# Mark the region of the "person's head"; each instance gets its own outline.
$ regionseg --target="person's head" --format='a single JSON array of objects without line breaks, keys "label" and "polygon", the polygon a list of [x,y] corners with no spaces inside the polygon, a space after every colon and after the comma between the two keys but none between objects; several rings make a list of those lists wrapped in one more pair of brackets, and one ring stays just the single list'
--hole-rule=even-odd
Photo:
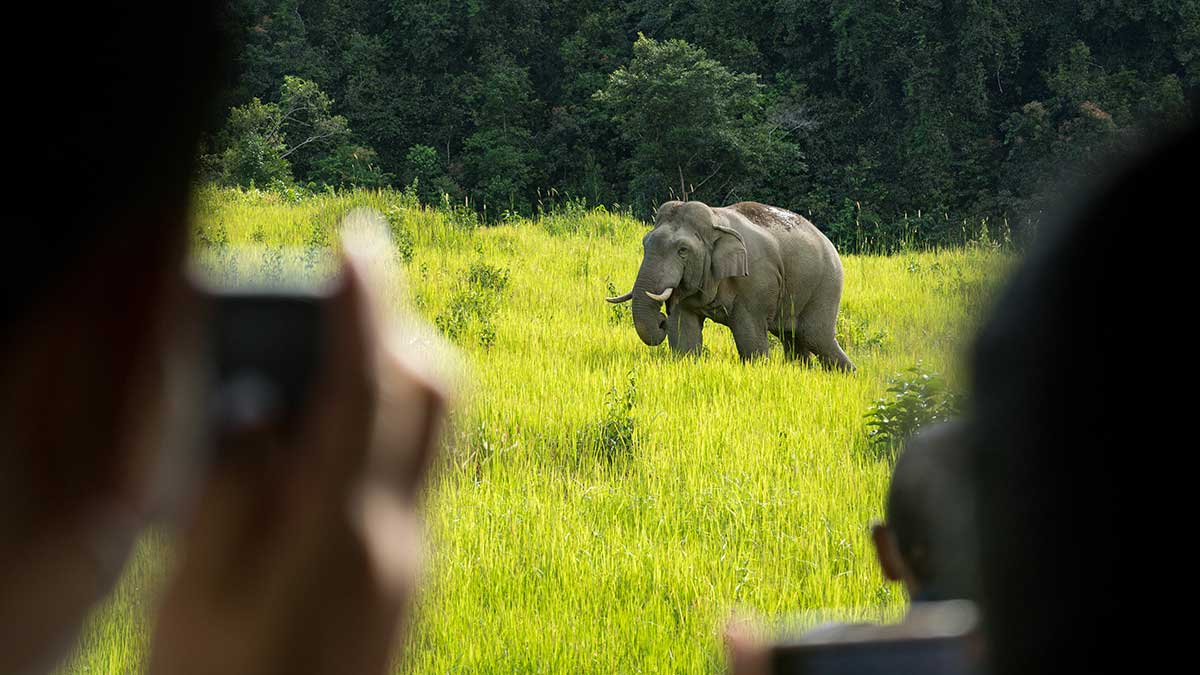
[{"label": "person's head", "polygon": [[18,121],[13,127],[18,149],[9,156],[19,178],[9,194],[14,209],[5,226],[4,302],[0,316],[0,625],[6,644],[0,667],[43,657],[51,642],[69,639],[61,627],[77,620],[106,588],[128,552],[129,540],[115,534],[132,530],[114,523],[137,522],[153,465],[154,445],[137,442],[154,431],[162,398],[158,385],[166,339],[178,312],[190,193],[201,131],[211,120],[223,62],[218,2],[87,4],[68,8],[43,3],[12,27],[25,38],[6,41],[6,61],[17,76],[9,89]]},{"label": "person's head", "polygon": [[971,503],[967,480],[966,436],[961,422],[949,422],[925,428],[908,441],[896,461],[885,504],[885,521],[872,526],[872,535],[879,563],[886,579],[903,583],[911,599],[943,600],[974,597],[973,583],[975,568],[972,560],[973,540]]}]

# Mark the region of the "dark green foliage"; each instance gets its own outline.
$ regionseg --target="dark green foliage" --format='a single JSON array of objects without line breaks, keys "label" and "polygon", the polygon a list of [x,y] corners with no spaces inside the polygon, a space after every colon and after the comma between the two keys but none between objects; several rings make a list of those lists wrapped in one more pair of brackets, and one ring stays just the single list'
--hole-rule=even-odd
[{"label": "dark green foliage", "polygon": [[878,399],[869,407],[866,415],[870,448],[878,456],[890,456],[915,432],[928,423],[947,421],[957,415],[961,409],[961,396],[949,389],[941,375],[935,372],[926,372],[918,365],[891,378],[887,396]]},{"label": "dark green foliage", "polygon": [[734,73],[706,55],[704,50],[679,39],[659,42],[639,34],[630,64],[615,71],[594,98],[603,105],[632,151],[628,164],[631,200],[648,205],[669,195],[683,200],[690,196],[719,205],[752,186],[764,156],[773,149],[758,76]]},{"label": "dark green foliage", "polygon": [[330,236],[327,228],[319,223],[313,223],[308,240],[305,246],[303,261],[306,270],[314,270],[323,259],[330,254]]},{"label": "dark green foliage", "polygon": [[438,204],[443,194],[458,194],[461,190],[446,175],[436,149],[422,144],[417,144],[410,147],[406,153],[401,174],[405,185],[411,186],[420,201],[426,204]]},{"label": "dark green foliage", "polygon": [[313,167],[308,176],[310,182],[337,188],[361,187],[366,188],[382,188],[390,185],[394,177],[382,170],[376,153],[371,148],[349,144],[342,144],[325,156],[315,159]]},{"label": "dark green foliage", "polygon": [[294,180],[334,187],[383,187],[391,182],[392,177],[381,169],[374,149],[350,143],[352,135],[345,118],[332,113],[333,101],[314,82],[291,76],[284,76],[277,102],[264,103],[256,97],[245,105],[232,108],[226,126],[214,139],[215,152],[204,156],[202,162],[210,178],[227,185],[271,187],[290,186]]},{"label": "dark green foliage", "polygon": [[[539,187],[604,205],[623,204],[645,218],[655,204],[685,191],[717,204],[745,198],[776,204],[807,216],[848,252],[963,243],[986,217],[994,233],[1007,221],[1017,242],[1025,239],[1072,182],[1112,163],[1109,155],[1139,142],[1140,133],[1185,121],[1200,90],[1200,0],[1075,0],[1056,4],[1029,0],[920,0],[904,3],[877,0],[350,0],[232,0],[228,29],[241,50],[224,97],[232,111],[226,131],[207,141],[209,175],[229,184],[411,187],[422,202],[473,211],[487,220],[537,213]],[[312,87],[288,87],[289,75]]]},{"label": "dark green foliage", "polygon": [[216,152],[202,157],[202,165],[211,178],[222,184],[247,186],[254,185],[266,187],[275,183],[290,182],[292,178],[290,163],[284,157],[286,147],[282,132],[282,116],[277,104],[263,104],[257,97],[247,104],[231,109],[226,126],[216,138]]}]

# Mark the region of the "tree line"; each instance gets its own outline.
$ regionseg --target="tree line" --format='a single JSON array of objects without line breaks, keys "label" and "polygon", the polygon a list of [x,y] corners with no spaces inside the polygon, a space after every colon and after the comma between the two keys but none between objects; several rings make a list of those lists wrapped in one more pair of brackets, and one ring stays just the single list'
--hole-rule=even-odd
[{"label": "tree line", "polygon": [[748,198],[803,212],[843,244],[864,227],[886,229],[902,222],[924,243],[949,241],[965,221],[1007,223],[1017,232],[1035,226],[1066,180],[1091,172],[1110,152],[1138,142],[1144,132],[1188,121],[1200,90],[1200,0],[730,0],[230,0],[226,22],[237,54],[222,97],[229,116],[201,151],[207,177],[231,185],[410,187],[428,202],[468,203],[491,218],[535,212],[551,195],[648,213],[655,203],[685,195],[719,205]]}]

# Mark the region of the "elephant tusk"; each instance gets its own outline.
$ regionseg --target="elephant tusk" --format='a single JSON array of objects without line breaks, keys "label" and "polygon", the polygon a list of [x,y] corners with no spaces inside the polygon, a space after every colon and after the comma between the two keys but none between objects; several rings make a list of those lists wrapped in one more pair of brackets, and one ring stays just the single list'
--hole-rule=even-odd
[{"label": "elephant tusk", "polygon": [[610,297],[605,298],[608,302],[616,304],[626,302],[632,299],[633,295],[632,291],[627,292],[627,293],[620,296]]},{"label": "elephant tusk", "polygon": [[662,294],[658,295],[652,293],[648,291],[645,292],[647,296],[656,301],[660,302],[664,302],[668,300],[671,296],[673,292],[673,287],[668,287]]}]

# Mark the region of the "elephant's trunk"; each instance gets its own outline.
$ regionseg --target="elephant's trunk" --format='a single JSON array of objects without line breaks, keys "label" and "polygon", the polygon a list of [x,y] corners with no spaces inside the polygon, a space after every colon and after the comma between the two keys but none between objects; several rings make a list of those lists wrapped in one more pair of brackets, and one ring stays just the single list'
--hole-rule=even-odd
[{"label": "elephant's trunk", "polygon": [[649,346],[656,346],[662,343],[666,337],[666,316],[659,311],[663,302],[651,298],[651,294],[661,298],[664,289],[654,281],[648,280],[643,270],[639,274],[632,291],[632,312],[636,330],[641,340]]}]

